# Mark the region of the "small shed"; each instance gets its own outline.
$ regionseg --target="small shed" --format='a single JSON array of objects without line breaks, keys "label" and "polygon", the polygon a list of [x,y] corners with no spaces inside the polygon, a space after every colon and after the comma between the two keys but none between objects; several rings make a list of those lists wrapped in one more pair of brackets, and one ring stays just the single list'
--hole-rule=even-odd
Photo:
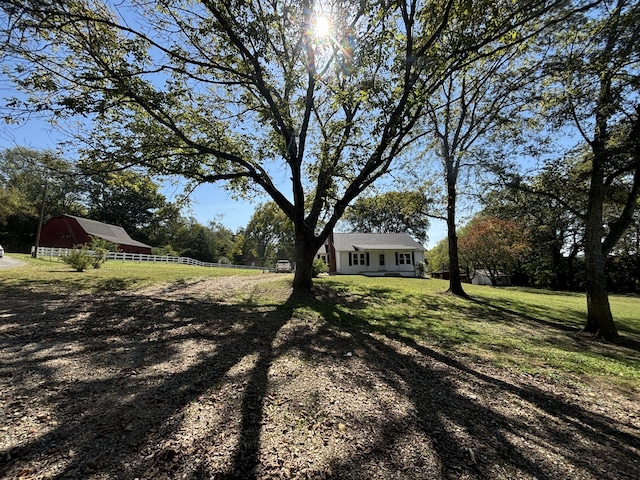
[{"label": "small shed", "polygon": [[478,269],[474,271],[471,283],[475,285],[484,285],[507,286],[511,286],[511,280],[510,276],[502,272],[498,272],[494,275],[495,279],[495,285],[493,282],[489,271],[485,269]]},{"label": "small shed", "polygon": [[[451,275],[449,269],[444,268],[439,270],[430,272],[431,278],[437,279],[450,280]],[[462,282],[468,282],[468,275],[464,270],[460,269],[460,278]]]},{"label": "small shed", "polygon": [[70,215],[60,215],[49,220],[42,228],[40,239],[40,246],[63,248],[72,248],[77,245],[87,244],[91,242],[91,237],[100,238],[116,244],[119,251],[131,253],[151,254],[151,246],[135,240],[121,227],[97,221]]}]

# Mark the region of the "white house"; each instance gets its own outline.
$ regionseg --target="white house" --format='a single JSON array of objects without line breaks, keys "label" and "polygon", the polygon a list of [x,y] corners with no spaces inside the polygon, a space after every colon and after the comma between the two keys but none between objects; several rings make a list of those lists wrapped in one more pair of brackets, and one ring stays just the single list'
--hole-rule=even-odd
[{"label": "white house", "polygon": [[372,276],[415,276],[415,267],[417,263],[424,262],[424,247],[408,235],[403,233],[333,233],[317,253],[317,258],[323,259],[329,266],[330,272],[345,274],[362,274]]}]

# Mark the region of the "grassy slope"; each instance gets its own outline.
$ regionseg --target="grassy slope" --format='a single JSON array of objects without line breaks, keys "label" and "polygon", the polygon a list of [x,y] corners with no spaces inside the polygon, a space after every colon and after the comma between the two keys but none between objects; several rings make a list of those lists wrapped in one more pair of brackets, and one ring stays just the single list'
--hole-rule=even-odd
[{"label": "grassy slope", "polygon": [[587,376],[596,381],[605,381],[629,391],[640,391],[640,356],[637,349],[640,344],[640,297],[611,296],[612,310],[623,338],[622,345],[612,345],[601,342],[579,333],[586,315],[586,305],[584,294],[562,293],[516,288],[494,288],[483,286],[464,285],[472,300],[465,300],[442,294],[448,287],[447,281],[392,278],[353,277],[332,277],[324,279],[319,283],[329,288],[349,293],[353,301],[347,306],[341,307],[350,318],[361,323],[363,328],[383,334],[402,337],[421,342],[454,355],[459,355],[478,361],[537,374],[562,377],[577,381]]},{"label": "grassy slope", "polygon": [[[585,295],[514,288],[494,288],[483,286],[464,285],[472,300],[465,300],[442,294],[447,288],[446,281],[396,278],[368,278],[357,275],[319,278],[316,283],[326,289],[341,293],[336,301],[317,303],[306,308],[320,314],[329,322],[346,323],[371,332],[420,342],[440,351],[482,363],[581,382],[606,382],[629,392],[640,392],[640,314],[640,297],[610,296],[612,310],[623,339],[622,345],[611,345],[596,341],[579,333],[586,314]],[[13,255],[28,263],[22,268],[0,270],[0,284],[6,287],[105,292],[121,290],[135,290],[152,284],[171,283],[177,286],[195,279],[221,276],[262,274],[259,270],[236,270],[163,264],[107,262],[102,268],[79,273],[71,271],[66,264]],[[253,306],[273,301],[266,294],[263,299],[252,298]]]},{"label": "grassy slope", "polygon": [[90,268],[83,272],[76,272],[69,266],[55,259],[51,261],[47,259],[33,259],[27,255],[12,254],[11,257],[27,262],[26,266],[16,269],[0,269],[0,282],[15,286],[28,286],[32,288],[53,287],[59,290],[104,292],[122,290],[132,290],[151,285],[165,283],[176,283],[190,281],[199,278],[210,278],[233,275],[251,275],[262,274],[261,270],[200,267],[167,263],[131,262],[108,261],[98,269]]}]

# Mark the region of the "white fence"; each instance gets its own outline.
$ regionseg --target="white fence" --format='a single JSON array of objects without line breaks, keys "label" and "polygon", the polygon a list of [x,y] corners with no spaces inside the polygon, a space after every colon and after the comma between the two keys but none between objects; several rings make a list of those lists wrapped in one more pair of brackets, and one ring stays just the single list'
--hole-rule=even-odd
[{"label": "white fence", "polygon": [[[134,253],[114,252],[110,252],[106,255],[108,260],[119,261],[150,262],[171,263],[207,267],[216,267],[242,269],[263,270],[261,271],[274,270],[261,267],[229,264],[223,263],[214,263],[204,262],[187,257],[182,257],[162,255],[157,255]],[[38,247],[37,258],[49,258],[49,260],[57,259],[69,254],[72,250],[67,248],[45,247]]]}]

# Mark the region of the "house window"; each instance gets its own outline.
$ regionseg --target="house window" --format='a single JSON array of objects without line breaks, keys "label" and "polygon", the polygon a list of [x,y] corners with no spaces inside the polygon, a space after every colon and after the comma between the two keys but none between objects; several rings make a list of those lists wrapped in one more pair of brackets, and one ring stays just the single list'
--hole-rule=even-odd
[{"label": "house window", "polygon": [[352,253],[352,258],[351,256],[352,264],[353,265],[361,265],[363,266],[368,265],[368,253],[362,253],[354,252],[356,253]]},{"label": "house window", "polygon": [[379,264],[380,266],[384,266],[385,264],[385,256],[384,254],[380,254],[379,257]]},{"label": "house window", "polygon": [[399,253],[399,252],[395,255],[397,255],[398,264],[401,265],[412,265],[411,253]]}]

